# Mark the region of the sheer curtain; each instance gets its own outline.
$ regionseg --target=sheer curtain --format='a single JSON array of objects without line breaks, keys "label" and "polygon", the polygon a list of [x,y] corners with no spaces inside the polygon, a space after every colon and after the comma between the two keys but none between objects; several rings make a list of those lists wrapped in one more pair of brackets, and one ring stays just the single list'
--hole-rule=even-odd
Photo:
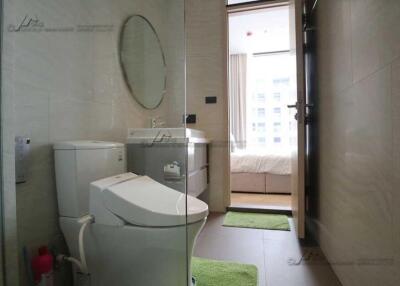
[{"label": "sheer curtain", "polygon": [[247,54],[235,54],[230,56],[229,78],[229,82],[230,88],[229,87],[230,99],[230,124],[231,136],[232,136],[231,140],[234,140],[237,148],[242,149],[246,148],[246,103],[247,81]]}]

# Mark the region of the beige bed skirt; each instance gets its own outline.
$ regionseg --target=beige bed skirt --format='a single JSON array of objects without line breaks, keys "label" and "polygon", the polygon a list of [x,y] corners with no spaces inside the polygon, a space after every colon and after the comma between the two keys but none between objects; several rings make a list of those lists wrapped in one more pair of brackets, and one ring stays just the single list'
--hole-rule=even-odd
[{"label": "beige bed skirt", "polygon": [[291,193],[290,188],[291,182],[290,175],[278,175],[266,173],[231,173],[231,192],[240,192],[263,193],[278,193],[289,194]]}]

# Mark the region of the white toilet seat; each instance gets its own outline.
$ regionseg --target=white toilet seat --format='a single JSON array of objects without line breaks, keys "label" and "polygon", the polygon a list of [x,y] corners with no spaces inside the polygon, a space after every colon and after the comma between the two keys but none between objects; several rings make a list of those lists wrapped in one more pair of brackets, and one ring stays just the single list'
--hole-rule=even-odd
[{"label": "white toilet seat", "polygon": [[[163,185],[146,176],[138,176],[131,173],[127,173],[96,181],[91,184],[91,192],[90,196],[91,214],[94,215],[96,223],[113,224],[123,224],[121,220],[128,224],[151,227],[165,227],[178,226],[197,222],[203,220],[208,214],[208,205],[196,198],[184,194]],[[110,219],[110,215],[116,216],[116,219]]]},{"label": "white toilet seat", "polygon": [[[86,257],[90,274],[90,285],[103,286],[115,285],[122,286],[130,286],[134,285],[143,286],[187,286],[191,280],[190,262],[196,238],[205,222],[205,218],[201,221],[186,225],[171,227],[147,227],[131,225],[126,225],[119,227],[94,223],[89,226],[84,236]],[[67,242],[72,257],[79,257],[78,238],[81,225],[76,218],[60,217],[60,225]],[[77,282],[75,286],[83,285]]]},{"label": "white toilet seat", "polygon": [[[116,285],[120,286],[143,285],[172,286],[185,286],[191,283],[191,259],[196,238],[205,223],[209,208],[205,203],[166,187],[146,177],[141,177],[131,173],[126,173],[126,163],[124,145],[116,143],[92,141],[62,142],[54,146],[57,183],[57,190],[60,219],[60,226],[65,238],[72,258],[85,258],[90,276],[80,274],[81,268],[74,267],[74,285],[78,286],[89,281],[89,285],[103,286]],[[90,214],[94,219],[93,223],[82,225],[82,217]]]}]

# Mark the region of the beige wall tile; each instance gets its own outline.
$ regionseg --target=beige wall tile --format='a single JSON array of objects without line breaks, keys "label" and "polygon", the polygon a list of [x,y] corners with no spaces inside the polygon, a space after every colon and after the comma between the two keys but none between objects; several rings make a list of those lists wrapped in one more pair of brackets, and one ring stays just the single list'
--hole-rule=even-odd
[{"label": "beige wall tile", "polygon": [[[3,39],[3,58],[2,68],[3,72],[2,79],[1,118],[2,122],[1,135],[1,145],[2,149],[1,153],[2,167],[2,176],[3,212],[4,250],[3,257],[4,269],[7,273],[6,278],[6,283],[10,285],[18,285],[19,281],[19,268],[17,254],[19,248],[17,238],[17,219],[16,198],[15,177],[14,130],[14,86],[12,82],[14,71],[14,61],[10,58],[4,57],[5,52],[14,50],[14,43],[10,40]],[[4,3],[4,7],[7,8],[7,3]],[[9,15],[4,15],[6,20]]]},{"label": "beige wall tile", "polygon": [[395,58],[400,56],[400,27],[398,21],[400,17],[400,8],[397,0],[385,0],[381,1],[367,0],[351,0],[351,16],[352,48],[352,59],[354,70],[354,81],[357,81],[372,73],[390,63]]},{"label": "beige wall tile", "polygon": [[322,1],[318,8],[318,61],[319,77],[324,78],[317,83],[320,105],[320,160],[319,205],[320,213],[318,219],[320,244],[340,279],[343,285],[399,285],[398,242],[400,230],[398,218],[398,169],[398,128],[399,124],[396,87],[398,63],[392,65],[393,59],[399,56],[398,26],[400,6],[396,1],[380,1],[343,0],[339,1]]},{"label": "beige wall tile", "polygon": [[[400,210],[398,206],[400,205],[400,59],[398,58],[392,65],[392,100],[393,132],[393,167],[394,177],[393,200],[394,209],[393,218],[394,238],[392,239],[396,242],[400,241]],[[395,266],[400,270],[400,246],[397,242],[395,252]],[[398,270],[397,274],[397,280],[400,284],[400,273]]]},{"label": "beige wall tile", "polygon": [[[210,171],[209,202],[211,210],[223,212],[229,203],[229,182],[228,123],[226,69],[227,46],[226,35],[226,10],[224,1],[206,0],[201,1],[193,0],[186,1],[187,34],[187,113],[197,113],[197,123],[188,127],[203,130],[212,141],[210,156]],[[218,104],[205,104],[205,96],[216,96]]]},{"label": "beige wall tile", "polygon": [[348,28],[351,26],[351,9],[350,0],[336,0],[334,1],[321,1],[317,15],[318,27],[324,33],[319,33],[318,42],[318,73],[317,75],[319,86],[324,87],[324,92],[330,91],[335,92],[342,92],[347,88],[351,86],[353,81],[352,60],[351,55],[352,51],[351,40],[351,29]]}]

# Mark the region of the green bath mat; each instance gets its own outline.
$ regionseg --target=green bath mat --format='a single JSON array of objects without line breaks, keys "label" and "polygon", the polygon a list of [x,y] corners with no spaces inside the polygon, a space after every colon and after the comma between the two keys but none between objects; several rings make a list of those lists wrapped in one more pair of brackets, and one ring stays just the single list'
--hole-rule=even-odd
[{"label": "green bath mat", "polygon": [[210,260],[206,259],[193,257],[192,260],[192,274],[196,281],[196,286],[257,286],[257,269],[255,265],[250,265],[227,262]]},{"label": "green bath mat", "polygon": [[233,212],[228,212],[225,217],[223,226],[249,228],[263,229],[274,230],[280,230],[289,231],[290,229],[288,218],[286,215],[269,214],[255,213]]}]

